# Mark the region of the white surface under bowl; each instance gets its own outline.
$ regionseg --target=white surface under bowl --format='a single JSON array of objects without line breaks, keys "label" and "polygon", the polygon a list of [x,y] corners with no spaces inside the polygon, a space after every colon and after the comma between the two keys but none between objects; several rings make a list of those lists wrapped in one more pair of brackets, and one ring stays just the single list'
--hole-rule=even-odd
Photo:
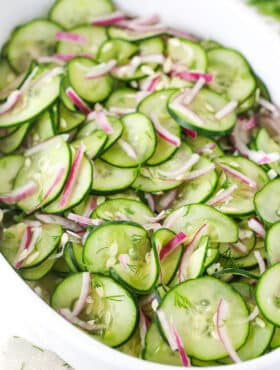
[{"label": "white surface under bowl", "polygon": [[[254,69],[267,85],[275,101],[280,104],[280,76],[279,72],[280,50],[280,41],[278,36],[255,14],[237,0],[117,0],[116,2],[126,11],[140,15],[157,14],[161,15],[162,21],[169,25],[190,31],[201,36],[215,39],[231,47],[239,49],[248,59]],[[77,370],[178,370],[177,367],[158,365],[129,357],[101,344],[68,323],[58,315],[30,290],[27,286],[0,255],[0,271],[1,293],[0,316],[0,332],[6,331],[15,335],[21,335],[37,344],[55,352],[68,362]],[[5,41],[11,29],[17,25],[34,17],[43,15],[53,2],[50,0],[10,0],[4,3],[0,15],[0,45]],[[279,368],[280,358],[280,350],[276,350],[258,359],[236,365],[215,367],[211,369],[228,370],[270,370]]]}]

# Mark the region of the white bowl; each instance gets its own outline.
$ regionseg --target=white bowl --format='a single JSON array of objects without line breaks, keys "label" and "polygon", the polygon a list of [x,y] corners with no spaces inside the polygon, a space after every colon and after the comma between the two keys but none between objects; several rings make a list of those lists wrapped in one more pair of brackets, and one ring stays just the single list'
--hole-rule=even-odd
[{"label": "white bowl", "polygon": [[[280,41],[278,36],[253,12],[237,0],[117,0],[116,2],[125,10],[132,13],[144,15],[158,13],[166,24],[181,28],[202,36],[215,39],[231,47],[239,49],[247,58],[257,73],[263,78],[276,102],[280,104],[280,74],[278,70],[280,58]],[[28,287],[17,275],[0,254],[0,279],[1,283],[0,328],[4,327],[14,334],[23,336],[37,344],[55,352],[68,362],[77,370],[178,370],[177,367],[159,365],[132,358],[101,344],[68,323],[57,314],[38,297]],[[17,25],[34,17],[43,15],[53,1],[49,0],[8,0],[0,13],[0,44],[4,43],[11,29]],[[212,368],[218,370],[269,370],[279,368],[280,356],[280,351],[276,350],[258,359],[236,365],[216,367]]]}]

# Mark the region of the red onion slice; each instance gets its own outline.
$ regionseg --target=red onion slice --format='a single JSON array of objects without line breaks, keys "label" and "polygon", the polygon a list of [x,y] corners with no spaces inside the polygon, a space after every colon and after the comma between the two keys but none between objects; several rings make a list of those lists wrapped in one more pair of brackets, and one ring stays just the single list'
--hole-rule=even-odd
[{"label": "red onion slice", "polygon": [[263,274],[264,273],[266,269],[265,262],[259,250],[255,250],[254,253],[254,255],[258,263],[260,274]]},{"label": "red onion slice", "polygon": [[35,80],[31,86],[33,89],[37,89],[41,84],[42,86],[42,82],[47,83],[54,77],[64,73],[64,69],[61,67],[55,67],[55,68],[48,70],[44,73],[43,73]]},{"label": "red onion slice", "polygon": [[222,120],[223,119],[233,112],[236,108],[238,106],[238,102],[234,101],[231,101],[223,107],[220,111],[216,112],[214,118],[218,120]]},{"label": "red onion slice", "polygon": [[104,325],[97,324],[93,325],[86,322],[73,315],[73,314],[69,309],[66,308],[58,310],[58,313],[68,321],[73,324],[79,327],[84,330],[89,332],[93,332],[100,331],[104,329]]},{"label": "red onion slice", "polygon": [[35,182],[31,181],[28,182],[28,183],[20,187],[15,189],[8,193],[2,194],[0,194],[0,201],[5,203],[12,204],[26,199],[30,197],[34,194],[35,194],[38,188],[38,187]]},{"label": "red onion slice", "polygon": [[239,180],[240,181],[245,184],[252,188],[256,188],[257,186],[256,182],[248,177],[247,176],[231,167],[221,163],[218,163],[219,166],[223,171],[228,173]]},{"label": "red onion slice", "polygon": [[41,142],[26,150],[24,154],[26,155],[24,156],[31,156],[43,150],[46,150],[50,146],[55,144],[56,142],[59,143],[61,139],[61,136],[55,136],[45,141]]},{"label": "red onion slice", "polygon": [[201,77],[200,76],[196,83],[191,90],[184,93],[183,104],[188,105],[193,101],[199,92],[203,87],[205,84],[205,79]]},{"label": "red onion slice", "polygon": [[160,212],[157,216],[153,217],[145,217],[148,222],[152,223],[156,223],[162,220],[166,217],[166,213],[164,210]]},{"label": "red onion slice", "polygon": [[256,117],[257,116],[253,115],[248,119],[250,120],[246,120],[243,124],[244,131],[245,130],[250,130],[256,127],[257,123]]},{"label": "red onion slice", "polygon": [[92,53],[86,52],[85,53],[81,53],[77,54],[70,53],[64,54],[66,53],[58,53],[53,56],[55,58],[58,60],[65,62],[69,61],[73,59],[78,56],[83,57],[92,58],[94,57]]},{"label": "red onion slice", "polygon": [[206,203],[211,206],[215,206],[225,202],[230,199],[230,198],[235,191],[239,187],[235,184],[233,184],[227,189],[223,189],[219,192],[218,192],[216,196],[215,196]]},{"label": "red onion slice", "polygon": [[63,191],[59,202],[59,206],[64,207],[67,203],[71,194],[72,189],[77,178],[77,177],[82,161],[85,150],[85,147],[83,143],[81,143],[76,154],[72,165],[70,171],[70,173]]},{"label": "red onion slice", "polygon": [[17,256],[17,260],[15,262],[15,268],[18,269],[21,267],[27,258],[33,251],[40,236],[42,231],[41,227],[37,227],[39,228],[33,228],[32,231],[32,235],[30,241],[29,239],[29,244],[27,244],[25,249]]},{"label": "red onion slice", "polygon": [[191,365],[190,359],[188,357],[184,349],[184,347],[183,343],[175,326],[173,322],[171,325],[172,330],[176,343],[181,360],[184,367],[190,367]]},{"label": "red onion slice", "polygon": [[144,91],[145,90],[150,93],[154,92],[157,86],[160,81],[160,77],[161,78],[159,74],[155,74],[155,75],[148,79],[146,86],[144,87]]},{"label": "red onion slice", "polygon": [[158,174],[167,178],[175,178],[175,180],[179,181],[182,179],[176,178],[181,175],[182,175],[189,170],[199,161],[200,157],[198,154],[194,153],[195,154],[192,154],[190,158],[186,160],[186,163],[179,169],[175,171],[170,172],[168,171],[158,170]]},{"label": "red onion slice", "polygon": [[104,76],[113,71],[117,64],[117,61],[115,60],[111,60],[106,63],[102,63],[97,65],[90,70],[85,76],[85,79],[88,80],[95,79]]},{"label": "red onion slice", "polygon": [[261,106],[275,115],[275,116],[279,116],[280,111],[278,107],[272,103],[265,99],[261,97],[259,97],[258,102]]},{"label": "red onion slice", "polygon": [[177,349],[177,344],[167,319],[165,313],[160,308],[156,313],[165,336],[167,340],[172,351],[176,351]]},{"label": "red onion slice", "polygon": [[199,154],[210,154],[216,149],[217,145],[216,143],[210,143],[206,144],[206,145],[202,147],[197,149],[196,152]]},{"label": "red onion slice", "polygon": [[197,114],[184,105],[183,104],[181,101],[181,96],[177,96],[173,101],[171,104],[171,108],[176,111],[187,117],[190,120],[199,126],[205,126],[206,124],[206,122]]},{"label": "red onion slice", "polygon": [[133,113],[137,110],[133,108],[132,108],[112,107],[112,105],[109,109],[110,112],[119,116],[128,114]]},{"label": "red onion slice", "polygon": [[119,138],[118,143],[123,150],[130,158],[137,159],[137,154],[133,147],[127,142],[124,140]]},{"label": "red onion slice", "polygon": [[185,71],[176,71],[172,72],[172,76],[175,76],[180,78],[181,79],[186,80],[191,82],[195,82],[199,80],[200,78],[204,79],[205,83],[209,83],[213,81],[213,75],[212,75],[208,73],[197,72]]},{"label": "red onion slice", "polygon": [[157,117],[154,113],[151,113],[150,116],[151,119],[159,136],[164,140],[170,144],[175,146],[178,147],[181,145],[181,139],[176,136],[172,134],[162,126],[159,121]]},{"label": "red onion slice", "polygon": [[196,170],[195,170],[191,172],[185,177],[184,177],[183,181],[185,182],[197,179],[198,178],[207,174],[215,169],[215,165],[214,164],[210,164],[209,166]]},{"label": "red onion slice", "polygon": [[227,314],[228,310],[228,303],[222,298],[219,302],[215,319],[217,333],[218,333],[219,338],[223,345],[226,351],[232,360],[236,363],[240,363],[242,361],[241,360],[236,352],[233,347],[228,336],[226,329],[224,325],[224,322],[226,319]]},{"label": "red onion slice", "polygon": [[88,296],[90,291],[91,281],[91,277],[89,272],[83,272],[82,275],[82,285],[80,294],[79,298],[75,304],[74,308],[72,312],[72,313],[74,316],[78,316],[84,308]]},{"label": "red onion slice", "polygon": [[82,216],[73,213],[69,213],[68,218],[70,220],[78,223],[79,224],[87,226],[97,226],[102,224],[104,222],[100,219],[92,219]]},{"label": "red onion slice", "polygon": [[56,33],[56,40],[60,41],[64,41],[73,43],[82,44],[86,44],[88,41],[86,37],[79,34],[77,33],[60,31]]},{"label": "red onion slice", "polygon": [[[23,262],[24,261],[19,261],[20,256],[24,250],[28,249],[29,245],[31,241],[32,235],[32,230],[31,226],[27,226],[24,231],[23,237],[22,237],[18,252],[16,256],[14,264],[16,268],[19,268]],[[21,262],[21,264],[18,263]]]},{"label": "red onion slice", "polygon": [[177,197],[178,189],[174,189],[167,192],[160,198],[159,203],[160,207],[165,210],[169,208],[169,207],[173,202],[176,198]]},{"label": "red onion slice", "polygon": [[61,216],[56,215],[52,215],[40,213],[35,213],[35,217],[42,222],[48,224],[57,224],[61,226],[66,230],[71,230],[78,233],[85,230],[81,227],[82,226],[76,224],[76,223],[69,220]]},{"label": "red onion slice", "polygon": [[15,106],[19,101],[22,95],[22,93],[20,90],[16,90],[12,92],[7,99],[6,102],[0,105],[0,115],[4,114],[10,111],[11,109],[15,107]]},{"label": "red onion slice", "polygon": [[65,65],[65,61],[61,59],[54,55],[52,56],[42,56],[37,58],[38,63],[43,64],[47,63],[45,64],[53,63],[58,64],[62,66]]},{"label": "red onion slice", "polygon": [[194,41],[199,41],[199,38],[196,37],[192,35],[187,32],[180,30],[169,28],[167,28],[166,31],[169,35],[177,37]]},{"label": "red onion slice", "polygon": [[123,12],[118,11],[107,15],[95,18],[91,20],[91,24],[97,26],[106,26],[113,25],[117,23],[126,19],[126,17]]},{"label": "red onion slice", "polygon": [[102,129],[108,134],[113,134],[114,132],[114,131],[104,112],[102,111],[95,111],[95,116],[94,114],[97,123],[101,128]]},{"label": "red onion slice", "polygon": [[184,134],[192,138],[193,139],[195,139],[197,136],[198,135],[196,131],[194,130],[189,129],[187,128],[183,128],[182,130]]},{"label": "red onion slice", "polygon": [[130,258],[128,254],[120,254],[118,257],[118,259],[123,269],[128,270],[129,270],[129,266],[128,266],[130,262]]},{"label": "red onion slice", "polygon": [[176,220],[184,215],[185,211],[184,207],[177,209],[166,221],[165,219],[164,226],[167,228],[171,228],[171,227],[176,221]]},{"label": "red onion slice", "polygon": [[32,81],[34,77],[37,73],[39,71],[39,67],[37,66],[35,67],[34,67],[30,74],[28,76],[25,80],[21,87],[20,86],[20,91],[24,92],[25,91],[29,89],[31,85]]},{"label": "red onion slice", "polygon": [[83,216],[86,217],[90,217],[93,211],[96,209],[97,205],[97,197],[95,196],[90,196],[85,210]]},{"label": "red onion slice", "polygon": [[147,193],[146,192],[144,196],[147,201],[150,208],[154,213],[156,207],[155,206],[155,201],[152,195],[152,194]]},{"label": "red onion slice", "polygon": [[79,110],[83,112],[83,113],[88,115],[91,111],[90,110],[83,100],[79,97],[73,89],[74,88],[68,87],[66,90],[66,94],[72,101]]},{"label": "red onion slice", "polygon": [[164,260],[167,256],[173,252],[177,247],[181,245],[186,241],[187,237],[187,235],[183,232],[181,231],[175,235],[168,243],[164,245],[160,251],[159,255],[160,261]]}]

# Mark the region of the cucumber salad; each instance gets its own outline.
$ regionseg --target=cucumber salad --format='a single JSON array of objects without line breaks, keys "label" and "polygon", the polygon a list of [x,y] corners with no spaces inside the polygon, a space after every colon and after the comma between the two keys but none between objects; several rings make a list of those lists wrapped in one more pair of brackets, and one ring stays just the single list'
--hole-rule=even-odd
[{"label": "cucumber salad", "polygon": [[280,142],[280,110],[271,100],[267,88],[242,54],[212,40],[198,38],[188,33],[165,26],[155,14],[144,18],[118,11],[109,0],[57,0],[45,18],[34,19],[14,29],[3,47],[0,62],[0,251],[13,268],[60,316],[93,338],[130,355],[157,363],[182,366],[216,366],[254,359],[280,346]]}]

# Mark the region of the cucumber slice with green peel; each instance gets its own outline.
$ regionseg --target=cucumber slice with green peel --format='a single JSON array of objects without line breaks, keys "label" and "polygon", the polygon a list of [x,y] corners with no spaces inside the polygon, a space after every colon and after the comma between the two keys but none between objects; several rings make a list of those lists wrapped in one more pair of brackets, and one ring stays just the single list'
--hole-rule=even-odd
[{"label": "cucumber slice with green peel", "polygon": [[200,43],[203,48],[207,50],[206,51],[217,48],[222,46],[221,44],[214,40],[210,39],[204,39],[206,40],[202,40]]},{"label": "cucumber slice with green peel", "polygon": [[49,15],[50,19],[62,25],[64,28],[69,29],[80,25],[89,24],[94,18],[109,14],[114,11],[114,6],[110,0],[95,0],[93,5],[92,0],[84,0],[81,4],[80,0],[57,0],[54,4],[50,10]]},{"label": "cucumber slice with green peel", "polygon": [[1,92],[8,86],[14,82],[17,77],[16,73],[15,72],[11,67],[7,60],[5,58],[1,58],[3,59],[0,59],[0,100],[2,100],[1,97]]},{"label": "cucumber slice with green peel", "polygon": [[[66,202],[63,206],[60,203],[62,199],[63,193],[59,196],[52,202],[45,207],[44,208],[44,212],[49,213],[60,213],[72,208],[79,204],[88,194],[92,188],[92,184],[94,176],[92,163],[90,161],[85,155],[83,158],[79,167],[78,173],[76,174],[76,178],[73,185],[71,192]],[[74,159],[76,155],[72,155],[72,162]]]},{"label": "cucumber slice with green peel", "polygon": [[6,156],[0,158],[0,176],[1,180],[0,185],[0,194],[8,192],[12,190],[13,188],[13,183],[19,171],[23,165],[24,163],[24,156],[19,154],[14,154]]},{"label": "cucumber slice with green peel", "polygon": [[218,186],[218,191],[225,191],[232,186],[238,186],[227,200],[214,205],[220,211],[227,214],[238,215],[240,216],[252,213],[255,209],[254,204],[254,197],[257,191],[264,187],[269,180],[265,171],[259,166],[246,158],[234,156],[224,156],[216,159],[215,161],[217,169],[221,169],[223,172],[223,166],[238,172],[247,177],[254,185],[251,186],[241,180],[236,176],[232,175],[229,171],[225,170],[220,176]]},{"label": "cucumber slice with green peel", "polygon": [[[107,116],[107,118],[112,128],[113,132],[109,134],[107,134],[108,138],[103,149],[104,151],[110,148],[121,136],[123,132],[123,125],[121,121],[117,118],[111,116]],[[77,138],[78,139],[84,138],[92,134],[98,130],[100,130],[100,127],[96,121],[95,120],[87,123],[80,129],[78,133]]]},{"label": "cucumber slice with green peel", "polygon": [[180,366],[182,365],[182,361],[177,350],[173,352],[168,344],[162,337],[159,331],[157,324],[154,322],[152,322],[149,327],[146,336],[145,341],[145,345],[143,353],[143,359],[153,362],[158,363],[169,365]]},{"label": "cucumber slice with green peel", "polygon": [[116,349],[120,350],[119,351],[124,353],[130,356],[137,357],[135,358],[139,358],[141,357],[142,347],[140,334],[140,330],[138,329],[136,329],[136,330],[129,340],[124,344]]},{"label": "cucumber slice with green peel", "polygon": [[[164,285],[168,285],[173,279],[178,269],[183,251],[184,246],[182,244],[175,249],[161,261],[160,265],[160,283]],[[169,241],[173,239],[176,234],[170,230],[162,228],[155,232],[152,239],[152,243],[154,243],[154,248],[159,252]]]},{"label": "cucumber slice with green peel", "polygon": [[254,200],[255,207],[256,211],[259,216],[265,223],[270,224],[280,221],[280,179],[275,179],[264,186],[260,191],[256,193]]},{"label": "cucumber slice with green peel", "polygon": [[137,93],[135,90],[128,88],[121,88],[112,92],[112,93],[109,97],[106,102],[106,107],[108,110],[113,112],[117,110],[122,110],[122,109],[126,111],[128,109],[132,111],[135,110],[138,104],[137,99]]},{"label": "cucumber slice with green peel", "polygon": [[102,203],[96,208],[91,217],[94,218],[100,218],[107,221],[115,221],[119,220],[126,221],[131,221],[140,224],[148,224],[150,218],[153,218],[153,214],[147,205],[139,201],[130,199],[120,198],[115,199],[109,199]]},{"label": "cucumber slice with green peel", "polygon": [[176,38],[169,38],[167,44],[167,54],[169,58],[173,61],[182,65],[186,67],[187,70],[192,70],[196,71],[205,72],[207,68],[208,61],[207,60],[207,55],[203,47],[201,47],[199,43],[184,39]]},{"label": "cucumber slice with green peel", "polygon": [[[256,145],[257,149],[265,153],[280,153],[280,146],[269,134],[266,129],[262,128],[258,133],[256,139]],[[279,160],[268,164],[271,169],[275,170],[279,175],[280,173],[280,162]]]},{"label": "cucumber slice with green peel", "polygon": [[[181,135],[180,131],[180,127],[177,122],[172,119],[166,108],[167,102],[169,98],[176,90],[172,89],[168,89],[153,93],[142,100],[138,107],[138,111],[143,113],[148,116],[152,113],[156,116],[160,123],[162,127],[168,131],[171,134],[179,138]],[[157,142],[156,149],[153,155],[147,162],[148,166],[158,165],[164,162],[173,155],[177,148],[177,147],[169,143],[165,140],[157,133]]]},{"label": "cucumber slice with green peel", "polygon": [[214,367],[219,365],[219,362],[217,361],[202,361],[195,358],[192,358],[191,360],[192,366],[204,368],[202,367]]},{"label": "cucumber slice with green peel", "polygon": [[165,46],[164,42],[161,37],[156,37],[141,41],[140,41],[138,47],[139,45],[140,53],[141,55],[154,54],[163,54],[165,50]]},{"label": "cucumber slice with green peel", "polygon": [[97,59],[102,62],[107,62],[111,60],[116,60],[119,65],[125,64],[129,63],[130,58],[135,54],[137,53],[138,49],[138,47],[134,44],[130,42],[124,40],[114,39],[110,39],[112,40],[105,41],[100,47],[98,53]]},{"label": "cucumber slice with green peel", "polygon": [[104,149],[108,140],[108,136],[103,130],[97,129],[97,130],[87,136],[77,139],[73,142],[72,141],[72,146],[76,149],[78,149],[81,144],[82,143],[83,143],[86,149],[85,151],[87,156],[91,159],[94,159],[99,156]]},{"label": "cucumber slice with green peel", "polygon": [[205,157],[210,158],[208,159],[213,160],[216,158],[224,155],[224,153],[217,143],[212,139],[208,137],[199,135],[194,138],[192,138],[188,136],[183,136],[183,140],[188,144],[195,153],[201,154]]},{"label": "cucumber slice with green peel", "polygon": [[41,114],[32,126],[29,132],[29,135],[31,139],[31,146],[35,145],[48,139],[55,135],[56,131],[55,123],[53,119],[53,116],[50,110],[47,110]]},{"label": "cucumber slice with green peel", "polygon": [[8,154],[13,152],[19,148],[23,142],[27,134],[28,130],[30,126],[29,122],[22,125],[13,132],[6,137],[1,138],[0,141],[0,151],[4,154]]},{"label": "cucumber slice with green peel", "polygon": [[279,244],[280,236],[280,222],[277,222],[268,230],[266,235],[265,242],[265,247],[267,256],[269,261],[272,265],[278,262],[280,262],[280,248]]},{"label": "cucumber slice with green peel", "polygon": [[228,258],[240,258],[245,257],[254,249],[256,242],[256,237],[254,232],[248,227],[248,223],[247,220],[243,220],[238,226],[239,226],[239,239],[237,243],[224,243],[226,244],[221,243],[219,246],[219,251],[222,256]]},{"label": "cucumber slice with green peel", "polygon": [[152,247],[146,230],[136,223],[126,222],[111,222],[98,227],[89,234],[84,247],[83,260],[88,271],[96,273],[109,274],[109,273],[123,284],[139,294],[145,294],[150,292],[157,282],[159,271],[159,264],[157,258],[156,251]]},{"label": "cucumber slice with green peel", "polygon": [[108,194],[121,191],[126,189],[130,187],[135,180],[138,174],[138,168],[122,168],[113,166],[101,160],[96,160],[94,163],[94,179],[92,189],[93,193],[104,194]]},{"label": "cucumber slice with green peel", "polygon": [[165,225],[170,223],[171,217],[179,217],[168,227],[172,230],[177,233],[181,231],[185,232],[188,236],[194,235],[202,225],[206,224],[208,228],[206,235],[210,237],[210,242],[226,243],[227,242],[236,242],[238,239],[238,225],[229,217],[209,206],[200,204],[195,204],[178,208],[169,214],[169,216],[165,219],[164,224]]},{"label": "cucumber slice with green peel", "polygon": [[164,313],[168,321],[172,320],[181,338],[185,350],[188,355],[204,361],[215,360],[225,357],[227,353],[222,342],[217,339],[216,329],[214,319],[219,303],[222,299],[227,302],[228,307],[227,318],[224,324],[229,338],[232,345],[235,350],[239,349],[245,342],[249,333],[248,311],[245,303],[241,296],[237,293],[228,285],[212,277],[203,277],[196,279],[187,281],[178,285],[168,292],[161,303],[160,308]]},{"label": "cucumber slice with green peel", "polygon": [[[95,324],[101,325],[102,329],[98,332],[94,333],[90,333],[94,338],[104,343],[113,347],[119,346],[124,343],[132,336],[138,321],[138,311],[133,297],[121,285],[117,283],[111,278],[98,275],[91,275],[90,297],[96,303],[83,310],[79,316],[84,321],[89,321],[94,320]],[[57,311],[64,308],[72,310],[74,304],[78,299],[80,295],[82,286],[82,273],[78,273],[71,275],[62,281],[56,288],[51,298],[51,306]]]},{"label": "cucumber slice with green peel", "polygon": [[20,269],[19,273],[22,278],[27,281],[36,281],[41,279],[47,275],[51,270],[53,267],[55,263],[55,256],[56,252],[55,251],[53,255],[52,255],[44,261],[39,265],[35,267],[27,269],[21,270]]},{"label": "cucumber slice with green peel", "polygon": [[[38,229],[39,235],[34,249],[31,253],[25,260],[19,269],[26,269],[33,268],[38,266],[48,258],[56,249],[61,238],[62,234],[62,229],[59,225],[51,224],[43,224],[40,231]],[[13,265],[16,260],[22,238],[26,228],[26,224],[20,223],[10,227],[4,231],[0,244],[1,251],[7,260]]]},{"label": "cucumber slice with green peel", "polygon": [[[191,149],[184,143],[183,143],[169,160],[157,166],[142,167],[140,171],[139,175],[135,181],[132,186],[134,189],[146,192],[158,192],[167,190],[175,188],[184,182],[180,180],[176,181],[173,177],[170,181],[166,176],[161,175],[163,173],[174,173],[182,168],[186,162],[186,161],[190,159],[192,154]],[[191,169],[186,171],[182,176],[186,176]]]},{"label": "cucumber slice with green peel", "polygon": [[155,38],[156,36],[160,36],[164,34],[162,31],[155,31],[139,33],[138,31],[129,30],[112,26],[111,26],[106,30],[108,30],[108,34],[110,39],[120,39],[133,42],[146,40]]},{"label": "cucumber slice with green peel", "polygon": [[95,27],[91,25],[85,25],[77,27],[70,30],[69,32],[79,35],[86,41],[81,43],[77,43],[66,41],[62,41],[58,42],[57,47],[57,53],[62,54],[72,54],[76,56],[86,54],[95,58],[100,47],[107,39],[107,33],[105,27]]},{"label": "cucumber slice with green peel", "polygon": [[71,272],[77,272],[84,271],[83,254],[83,246],[80,244],[75,243],[71,242],[68,242],[65,247],[64,251],[64,255],[65,261],[69,268]]},{"label": "cucumber slice with green peel", "polygon": [[[186,182],[179,187],[176,199],[172,203],[171,208],[177,208],[181,206],[196,203],[203,203],[212,195],[215,190],[218,181],[218,177],[214,167],[211,171],[204,175],[192,180]],[[211,161],[204,157],[200,157],[199,161],[194,166],[191,171],[196,171],[205,168],[209,167],[211,165]]]},{"label": "cucumber slice with green peel", "polygon": [[217,261],[219,254],[219,252],[217,248],[214,248],[208,247],[206,257],[204,264],[204,268],[206,268],[213,264],[216,260]]},{"label": "cucumber slice with green peel", "polygon": [[76,107],[74,103],[68,96],[66,93],[67,88],[71,85],[70,84],[68,77],[67,79],[67,76],[63,76],[61,80],[60,89],[60,98],[63,105],[69,110],[73,112],[75,112],[77,111]]},{"label": "cucumber slice with green peel", "polygon": [[19,102],[10,110],[0,116],[0,127],[10,127],[19,125],[31,120],[33,120],[42,112],[52,105],[59,95],[60,75],[54,75],[51,76],[47,74],[48,69],[44,68],[40,68],[33,78],[29,85],[23,93]]},{"label": "cucumber slice with green peel", "polygon": [[168,104],[168,110],[171,116],[182,126],[196,131],[200,134],[211,135],[227,134],[232,128],[236,122],[236,115],[233,111],[221,119],[214,118],[217,112],[218,112],[228,104],[228,100],[224,96],[217,94],[217,93],[206,88],[200,89],[200,91],[187,107],[185,107],[178,103],[178,94],[176,93],[170,97]]},{"label": "cucumber slice with green peel", "polygon": [[87,116],[80,112],[75,112],[69,111],[63,104],[59,104],[59,118],[58,133],[65,133],[70,131],[76,128],[82,124],[85,120]]},{"label": "cucumber slice with green peel", "polygon": [[277,326],[280,326],[280,267],[280,263],[276,263],[267,269],[262,275],[259,280],[257,284],[256,291],[256,299],[257,305],[262,314],[268,321]]},{"label": "cucumber slice with green peel", "polygon": [[257,96],[258,88],[256,91],[243,102],[239,105],[237,111],[240,115],[240,113],[245,113],[249,111],[249,110],[254,108],[256,104],[257,100]]},{"label": "cucumber slice with green peel", "polygon": [[53,270],[56,275],[60,277],[63,277],[68,275],[71,271],[68,266],[66,262],[64,257],[59,257],[61,258],[55,259],[55,262],[53,266]]},{"label": "cucumber slice with green peel", "polygon": [[271,349],[275,349],[280,347],[280,328],[276,327],[270,344]]},{"label": "cucumber slice with green peel", "polygon": [[231,100],[241,103],[245,101],[252,94],[256,88],[256,81],[248,63],[242,55],[235,50],[224,48],[216,48],[208,51],[208,72],[213,75],[213,81],[208,85],[212,90],[225,95]]},{"label": "cucumber slice with green peel", "polygon": [[[103,160],[112,165],[120,167],[135,167],[147,161],[154,153],[156,145],[156,137],[152,123],[148,117],[141,113],[132,113],[122,117],[123,129],[122,135],[119,141],[114,144],[109,150],[106,150],[102,156]],[[131,153],[126,150],[123,144],[129,145]]]},{"label": "cucumber slice with green peel", "polygon": [[35,60],[41,56],[52,55],[55,51],[57,41],[55,36],[57,32],[61,31],[61,27],[57,24],[49,20],[43,19],[36,19],[16,28],[13,32],[7,45],[7,57],[10,64],[17,72],[24,72],[32,61]]},{"label": "cucumber slice with green peel", "polygon": [[91,103],[94,103],[102,101],[108,97],[112,90],[112,79],[110,75],[99,77],[92,79],[86,79],[86,76],[98,63],[88,58],[82,57],[77,57],[68,62],[68,77],[71,85],[80,97]]},{"label": "cucumber slice with green peel", "polygon": [[[27,213],[32,211],[38,207],[42,207],[54,200],[61,192],[68,175],[71,163],[71,154],[69,146],[61,137],[58,136],[48,141],[48,146],[43,146],[42,149],[34,153],[26,158],[24,167],[19,171],[14,184],[15,189],[25,185],[31,181],[35,183],[37,187],[37,189],[35,193],[29,197],[18,202],[18,206],[25,212]],[[54,180],[62,169],[64,170],[63,174],[57,184],[53,187]]]}]

